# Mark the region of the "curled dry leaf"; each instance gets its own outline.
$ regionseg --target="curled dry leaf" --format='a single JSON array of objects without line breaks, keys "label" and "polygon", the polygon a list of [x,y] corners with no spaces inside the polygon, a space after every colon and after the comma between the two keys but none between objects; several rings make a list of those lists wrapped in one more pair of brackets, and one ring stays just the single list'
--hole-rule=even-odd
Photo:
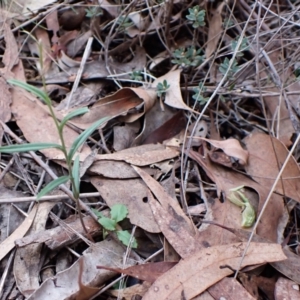
[{"label": "curled dry leaf", "polygon": [[225,140],[220,141],[203,138],[201,138],[201,139],[206,141],[215,147],[223,150],[225,154],[226,154],[231,157],[238,159],[239,163],[242,165],[246,165],[247,163],[248,158],[249,154],[248,151],[244,150],[241,146],[240,142],[237,140],[232,138]]},{"label": "curled dry leaf", "polygon": [[[200,251],[181,261],[169,271],[157,279],[142,299],[147,300],[158,299],[162,300],[166,299],[170,300],[172,299],[176,300],[181,299],[181,295],[185,295],[185,299],[191,299],[203,292],[209,287],[223,278],[233,273],[233,270],[238,268],[240,263],[242,254],[244,251],[247,243],[236,243],[234,244],[211,247]],[[279,261],[286,259],[279,244],[251,243],[249,247],[246,255],[242,263],[242,267],[269,262]]]}]

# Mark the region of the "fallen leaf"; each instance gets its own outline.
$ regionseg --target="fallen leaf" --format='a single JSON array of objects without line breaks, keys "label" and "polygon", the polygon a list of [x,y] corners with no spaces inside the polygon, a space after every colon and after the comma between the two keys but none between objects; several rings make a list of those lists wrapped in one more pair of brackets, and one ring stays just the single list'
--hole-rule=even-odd
[{"label": "fallen leaf", "polygon": [[207,141],[209,143],[215,147],[223,150],[225,154],[226,154],[231,157],[238,159],[239,163],[242,165],[246,165],[248,159],[249,153],[241,147],[240,142],[236,139],[230,138],[226,140],[222,140],[222,141],[208,139],[200,137],[200,139]]},{"label": "fallen leaf", "polygon": [[181,216],[177,214],[171,205],[168,205],[168,208],[164,208],[155,200],[150,192],[148,192],[148,201],[152,210],[153,215],[160,229],[169,243],[180,256],[180,257],[184,258],[189,256],[197,250],[196,232],[192,233],[188,231],[189,224]]},{"label": "fallen leaf", "polygon": [[[209,287],[223,278],[233,273],[239,266],[241,258],[247,243],[236,243],[222,246],[216,246],[201,250],[187,258],[182,260],[169,271],[157,279],[149,289],[147,293],[144,295],[143,300],[158,299],[164,300],[165,299],[173,300],[181,299],[181,295],[184,295],[185,299],[191,299],[203,292]],[[252,265],[283,260],[286,258],[282,251],[281,246],[276,244],[251,243],[249,247],[246,255],[242,263],[242,268],[248,265]]]},{"label": "fallen leaf", "polygon": [[180,154],[178,151],[160,144],[155,145],[151,144],[147,145],[144,145],[122,150],[116,153],[108,154],[96,155],[96,159],[100,161],[107,160],[124,161],[131,164],[138,166],[145,166],[176,157]]},{"label": "fallen leaf", "polygon": [[[164,210],[171,210],[174,217],[180,222],[180,226],[182,226],[190,235],[194,235],[196,231],[194,225],[188,217],[184,213],[182,209],[176,200],[174,200],[171,196],[166,193],[164,189],[159,183],[143,170],[137,167],[132,166],[135,171],[140,175],[144,182],[151,191],[155,196]],[[147,195],[150,196],[149,192],[147,192]]]},{"label": "fallen leaf", "polygon": [[37,210],[37,205],[35,205],[29,214],[18,228],[0,244],[0,260],[2,260],[15,246],[15,240],[16,240],[24,236],[27,232],[31,226],[36,214]]},{"label": "fallen leaf", "polygon": [[[96,288],[104,284],[108,280],[112,278],[115,274],[114,272],[103,270],[97,270],[95,266],[98,264],[110,266],[113,265],[123,266],[123,258],[124,250],[122,246],[112,240],[104,240],[104,241],[96,243],[83,252],[82,258],[83,260],[83,272],[80,272],[80,263],[78,259],[70,268],[58,273],[53,277],[48,279],[44,282],[41,285],[27,300],[37,300],[44,299],[46,295],[51,295],[51,299],[77,299],[76,296],[80,294],[82,284],[91,288]],[[134,265],[134,261],[130,259],[127,259],[126,266]]]},{"label": "fallen leaf", "polygon": [[207,46],[205,52],[205,57],[208,59],[215,51],[219,41],[219,39],[223,31],[222,12],[225,5],[225,1],[222,1],[215,10],[210,10],[211,15],[212,13],[212,17],[209,21],[208,39]]},{"label": "fallen leaf", "polygon": [[[288,155],[288,151],[284,145],[278,139],[262,133],[253,133],[244,139],[244,142],[249,153],[249,159],[248,163],[245,167],[248,175],[268,189],[271,189],[272,186],[280,169]],[[286,166],[282,174],[282,179],[278,181],[275,191],[300,203],[300,183],[299,179],[300,172],[298,164],[292,156]]]},{"label": "fallen leaf", "polygon": [[180,84],[180,70],[174,70],[176,71],[171,71],[166,74],[163,76],[156,79],[152,84],[152,89],[156,89],[158,83],[162,83],[165,79],[170,86],[167,91],[165,95],[165,98],[164,103],[172,107],[189,111],[196,113],[188,106],[184,103],[181,93]]},{"label": "fallen leaf", "polygon": [[294,282],[288,279],[281,277],[277,280],[275,287],[275,291],[274,293],[275,299],[300,299],[300,297],[299,286]]},{"label": "fallen leaf", "polygon": [[147,281],[153,283],[157,278],[163,274],[168,271],[178,263],[176,262],[166,262],[162,262],[148,263],[134,266],[124,269],[107,267],[105,266],[97,266],[98,269],[104,269],[108,270],[122,274],[125,274],[136,278],[140,280]]},{"label": "fallen leaf", "polygon": [[240,299],[247,300],[254,300],[258,298],[255,298],[249,293],[245,289],[236,279],[226,277],[214,285],[209,288],[208,291],[214,298],[215,299],[221,299],[240,300]]}]

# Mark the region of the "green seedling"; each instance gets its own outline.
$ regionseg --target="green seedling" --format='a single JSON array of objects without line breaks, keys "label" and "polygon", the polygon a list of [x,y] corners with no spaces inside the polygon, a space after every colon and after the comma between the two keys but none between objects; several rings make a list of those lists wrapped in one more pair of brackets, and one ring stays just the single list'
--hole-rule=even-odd
[{"label": "green seedling", "polygon": [[128,16],[120,16],[117,21],[118,27],[119,25],[119,30],[125,30],[130,27],[134,25],[132,21],[130,20]]},{"label": "green seedling", "polygon": [[230,69],[228,73],[227,72],[228,68],[229,69],[230,64],[230,60],[226,57],[223,62],[223,63],[220,64],[219,70],[224,76],[227,73],[228,78],[230,79],[234,79],[234,75],[239,69],[238,64],[235,58]]},{"label": "green seedling", "polygon": [[86,13],[86,17],[88,18],[92,18],[100,16],[104,13],[103,12],[101,8],[102,7],[97,6],[94,6],[90,7],[86,9],[85,8]]},{"label": "green seedling", "polygon": [[[244,55],[244,53],[242,52],[249,50],[248,41],[248,39],[247,38],[243,38],[237,53],[236,54],[237,57],[243,57]],[[231,44],[232,51],[236,51],[234,50],[237,48],[238,40],[240,38],[236,38],[238,39],[232,41]]]},{"label": "green seedling", "polygon": [[192,21],[192,26],[195,28],[197,28],[201,26],[205,26],[205,10],[200,10],[200,6],[198,5],[195,6],[189,9],[189,14],[185,17],[189,20]]},{"label": "green seedling", "polygon": [[143,80],[142,71],[134,71],[129,75],[130,77],[130,79],[137,81],[141,81]]},{"label": "green seedling", "polygon": [[170,86],[167,81],[168,80],[164,80],[163,83],[158,83],[157,86],[157,96],[160,97],[161,97],[166,94],[167,90],[171,87]]},{"label": "green seedling", "polygon": [[254,224],[256,215],[255,211],[253,207],[250,203],[248,199],[241,191],[243,191],[244,186],[240,186],[229,190],[231,191],[228,198],[230,202],[242,208],[242,219],[241,226],[244,227],[250,227]]},{"label": "green seedling", "polygon": [[209,99],[209,97],[204,97],[203,95],[206,91],[206,89],[203,84],[203,82],[200,82],[198,86],[199,87],[193,88],[194,94],[192,97],[195,101],[199,102],[200,105],[202,105],[206,104]]},{"label": "green seedling", "polygon": [[204,55],[201,55],[201,49],[196,50],[196,48],[192,46],[187,48],[188,49],[182,48],[176,49],[173,53],[173,59],[170,61],[174,64],[176,64],[183,67],[190,66],[196,67],[200,65],[204,60]]},{"label": "green seedling", "polygon": [[93,209],[94,213],[96,214],[98,218],[98,222],[103,226],[103,236],[105,237],[108,233],[109,232],[114,232],[116,233],[118,238],[125,246],[129,246],[133,248],[137,248],[137,242],[135,238],[130,236],[132,235],[126,230],[121,230],[120,226],[116,223],[118,223],[126,218],[128,214],[128,211],[126,206],[122,204],[116,204],[111,207],[110,216],[110,218],[103,216],[101,212],[98,211]]}]

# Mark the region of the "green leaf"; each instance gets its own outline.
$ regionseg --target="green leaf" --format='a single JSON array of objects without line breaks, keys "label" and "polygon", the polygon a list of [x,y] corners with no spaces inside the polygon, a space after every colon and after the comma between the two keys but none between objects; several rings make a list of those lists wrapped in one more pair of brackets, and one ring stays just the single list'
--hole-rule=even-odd
[{"label": "green leaf", "polygon": [[26,144],[19,144],[6,146],[0,147],[0,153],[14,153],[21,152],[36,151],[44,149],[52,148],[56,148],[60,150],[62,150],[62,148],[60,145],[53,143],[30,143]]},{"label": "green leaf", "polygon": [[105,117],[97,121],[92,125],[80,134],[75,140],[72,145],[70,150],[68,154],[68,159],[71,160],[75,153],[78,149],[86,140],[98,127],[104,123],[109,120],[109,117]]},{"label": "green leaf", "polygon": [[90,110],[86,107],[82,108],[80,108],[75,110],[71,112],[66,116],[63,119],[60,124],[60,130],[62,130],[64,126],[67,122],[68,121],[76,116],[87,113]]},{"label": "green leaf", "polygon": [[111,231],[115,231],[116,229],[116,225],[117,223],[113,220],[109,218],[105,217],[101,217],[98,221],[105,229]]},{"label": "green leaf", "polygon": [[39,192],[37,196],[37,200],[38,200],[42,197],[47,194],[60,185],[63,184],[69,180],[71,178],[68,176],[62,176],[52,181],[48,184]]},{"label": "green leaf", "polygon": [[[128,246],[132,247],[130,248],[137,248],[138,245],[136,240],[133,236],[132,240],[131,237],[131,235],[128,231],[116,231],[118,239],[125,245]],[[129,245],[130,240],[131,238],[131,240],[131,244]]]},{"label": "green leaf", "polygon": [[51,105],[51,100],[47,94],[38,88],[34,86],[33,86],[21,81],[13,79],[11,79],[7,81],[9,83],[16,86],[20,87],[30,92],[36,96],[44,100],[47,105]]},{"label": "green leaf", "polygon": [[79,167],[80,169],[79,155],[77,155],[74,161],[72,169],[72,176],[74,180],[74,191],[75,197],[76,199],[79,195],[80,177],[80,172]]},{"label": "green leaf", "polygon": [[128,211],[127,207],[123,204],[116,204],[111,207],[111,213],[110,211],[111,217],[112,219],[118,223],[119,222],[125,219],[128,213]]},{"label": "green leaf", "polygon": [[91,208],[91,209],[95,215],[99,218],[102,218],[103,216],[103,214],[97,210],[93,208]]}]

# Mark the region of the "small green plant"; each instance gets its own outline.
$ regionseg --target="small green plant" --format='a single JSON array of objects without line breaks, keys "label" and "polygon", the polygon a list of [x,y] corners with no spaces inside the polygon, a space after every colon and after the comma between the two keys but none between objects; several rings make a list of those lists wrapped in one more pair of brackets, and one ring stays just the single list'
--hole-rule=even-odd
[{"label": "small green plant", "polygon": [[[233,63],[230,70],[229,71],[227,75],[229,79],[233,79],[234,78],[234,74],[239,70],[238,64],[236,59],[234,59]],[[230,60],[226,57],[223,62],[224,63],[221,63],[219,67],[219,71],[224,75],[225,75],[228,69],[230,64]]]},{"label": "small green plant", "polygon": [[194,93],[192,97],[195,101],[199,102],[200,105],[202,105],[206,104],[209,99],[209,97],[204,97],[203,95],[206,91],[206,86],[205,88],[202,82],[200,82],[198,86],[199,87],[197,87],[193,89]]},{"label": "small green plant", "polygon": [[132,21],[130,20],[128,16],[120,16],[117,21],[117,23],[119,26],[119,30],[125,30],[130,27],[134,25]]},{"label": "small green plant", "polygon": [[234,23],[232,19],[225,18],[223,24],[223,28],[226,29],[230,28],[230,27],[234,26]]},{"label": "small green plant", "polygon": [[137,81],[141,81],[143,80],[142,71],[132,71],[134,72],[130,73],[130,79]]},{"label": "small green plant", "polygon": [[201,55],[201,49],[196,50],[195,47],[191,46],[186,49],[185,48],[181,48],[177,49],[173,52],[173,55],[174,59],[170,61],[174,64],[175,64],[179,65],[183,67],[188,66],[198,67],[204,60],[204,55]]},{"label": "small green plant", "polygon": [[100,8],[102,7],[96,6],[92,6],[85,9],[86,13],[86,17],[89,18],[97,17],[102,15],[103,13],[102,9]]},{"label": "small green plant", "polygon": [[198,5],[195,6],[189,9],[189,14],[185,17],[189,20],[192,21],[192,26],[195,28],[197,28],[201,26],[205,26],[205,10],[200,10],[200,6]]},{"label": "small green plant", "polygon": [[162,97],[167,91],[170,87],[170,86],[167,81],[168,80],[164,80],[163,83],[158,83],[157,86],[157,93],[158,97]]},{"label": "small green plant", "polygon": [[114,232],[116,233],[118,238],[124,245],[129,246],[133,248],[137,248],[137,242],[135,238],[131,238],[131,237],[130,233],[126,230],[121,230],[120,226],[116,223],[118,223],[126,218],[128,214],[128,211],[126,206],[122,204],[116,204],[111,207],[110,216],[110,218],[103,216],[103,214],[102,213],[98,211],[93,209],[94,213],[96,214],[98,218],[98,222],[103,226],[103,234],[104,238],[107,235],[109,231]]},{"label": "small green plant", "polygon": [[241,226],[244,227],[250,227],[254,224],[256,215],[255,211],[253,207],[250,203],[248,198],[242,193],[243,191],[243,187],[245,186],[240,186],[229,190],[231,191],[228,198],[230,202],[242,208],[242,219]]},{"label": "small green plant", "polygon": [[[248,43],[248,39],[247,38],[243,38],[238,51],[236,54],[237,57],[243,57],[244,55],[243,51],[245,51],[249,49]],[[231,43],[231,47],[234,52],[236,48],[238,43],[238,37],[237,39],[232,41]]]},{"label": "small green plant", "polygon": [[70,179],[72,186],[72,192],[78,207],[79,195],[79,189],[80,181],[79,168],[80,164],[78,155],[74,158],[76,152],[79,148],[95,130],[109,119],[107,117],[99,120],[79,135],[72,144],[70,149],[68,150],[66,146],[63,131],[64,127],[68,121],[74,117],[89,112],[88,108],[81,108],[74,111],[65,116],[61,122],[57,118],[52,107],[51,100],[47,94],[36,87],[20,81],[11,79],[13,80],[8,80],[9,83],[22,88],[33,94],[45,102],[48,107],[51,116],[54,121],[59,137],[61,144],[51,143],[33,143],[13,145],[0,147],[0,153],[10,153],[34,151],[50,148],[55,148],[61,151],[64,155],[69,173],[68,175],[57,178],[44,187],[37,195],[37,199],[39,199],[60,185],[65,183]]}]

